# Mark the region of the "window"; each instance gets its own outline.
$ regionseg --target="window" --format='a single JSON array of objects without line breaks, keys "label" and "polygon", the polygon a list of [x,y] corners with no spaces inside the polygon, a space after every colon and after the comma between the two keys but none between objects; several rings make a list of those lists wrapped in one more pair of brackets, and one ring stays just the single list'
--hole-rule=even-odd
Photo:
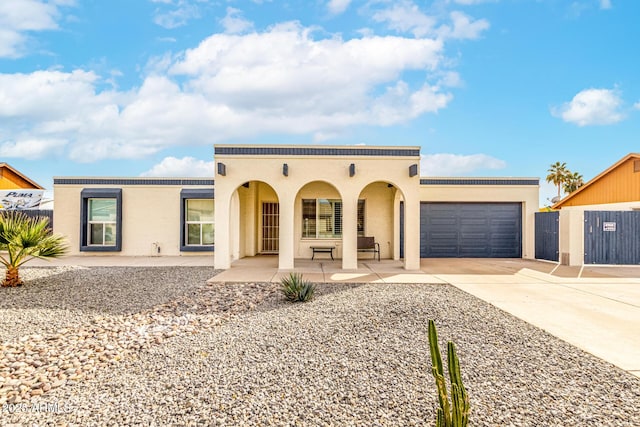
[{"label": "window", "polygon": [[214,203],[213,199],[186,199],[186,225],[187,245],[214,245]]},{"label": "window", "polygon": [[[325,239],[338,238],[342,238],[342,204],[341,200],[327,199],[302,199],[302,238],[308,238]],[[364,200],[358,200],[357,219],[357,228],[358,236],[364,236]]]},{"label": "window", "polygon": [[365,235],[365,200],[360,199],[359,201],[358,199],[357,214],[357,236],[360,237],[364,237]]},{"label": "window", "polygon": [[81,193],[81,214],[80,251],[120,251],[122,242],[122,189],[96,188],[93,189],[84,189]]},{"label": "window", "polygon": [[215,229],[214,225],[215,223],[214,193],[213,189],[182,189],[181,194],[181,251],[214,251]]},{"label": "window", "polygon": [[115,198],[90,198],[88,201],[88,236],[89,238],[88,245],[115,246],[116,242],[117,208],[117,202]]}]

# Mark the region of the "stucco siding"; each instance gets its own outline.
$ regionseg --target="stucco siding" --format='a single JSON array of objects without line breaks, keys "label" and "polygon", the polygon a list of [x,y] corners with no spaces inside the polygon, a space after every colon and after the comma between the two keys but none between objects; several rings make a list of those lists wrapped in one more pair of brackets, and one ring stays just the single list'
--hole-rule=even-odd
[{"label": "stucco siding", "polygon": [[539,187],[535,185],[421,185],[420,190],[420,201],[425,202],[460,202],[464,203],[477,202],[517,202],[522,203],[522,257],[531,259],[535,258],[535,214],[538,210],[539,200]]},{"label": "stucco siding", "polygon": [[[80,238],[82,220],[81,215],[81,193],[84,188],[116,188],[109,185],[94,185],[89,187],[82,185],[54,185],[54,197],[56,201],[54,231],[67,237],[70,248],[70,255],[111,256],[117,255],[134,256],[169,255],[189,255],[180,251],[180,239],[181,225],[180,216],[181,190],[186,187],[176,186],[119,186],[122,190],[122,242],[121,251],[101,253],[91,252],[82,252]],[[159,246],[161,253],[156,252]]]}]

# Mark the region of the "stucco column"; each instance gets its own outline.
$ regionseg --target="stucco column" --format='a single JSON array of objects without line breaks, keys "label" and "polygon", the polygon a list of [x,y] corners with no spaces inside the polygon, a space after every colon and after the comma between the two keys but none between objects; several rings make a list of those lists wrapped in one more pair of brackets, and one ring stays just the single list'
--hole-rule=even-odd
[{"label": "stucco column", "polygon": [[279,269],[294,269],[294,240],[296,237],[294,233],[294,220],[295,194],[278,194],[279,198]]},{"label": "stucco column", "polygon": [[229,269],[231,265],[230,252],[230,223],[229,221],[231,213],[230,205],[231,195],[225,189],[217,187],[215,197],[215,234],[214,241],[215,245],[214,262],[215,269]]},{"label": "stucco column", "polygon": [[344,195],[342,202],[343,215],[342,222],[343,234],[342,267],[344,269],[357,269],[357,209],[358,195]]},{"label": "stucco column", "polygon": [[405,247],[404,254],[404,268],[408,270],[418,270],[420,267],[420,205],[419,198],[412,195],[407,197],[406,197],[404,205],[405,210],[404,217],[404,223],[405,227],[404,238]]}]

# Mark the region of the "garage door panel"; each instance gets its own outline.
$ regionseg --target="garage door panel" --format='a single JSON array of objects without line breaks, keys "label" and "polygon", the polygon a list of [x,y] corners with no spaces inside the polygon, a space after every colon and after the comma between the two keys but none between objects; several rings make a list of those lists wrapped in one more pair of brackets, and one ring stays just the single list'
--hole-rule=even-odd
[{"label": "garage door panel", "polygon": [[520,203],[421,203],[421,257],[521,257],[522,227],[522,209]]}]

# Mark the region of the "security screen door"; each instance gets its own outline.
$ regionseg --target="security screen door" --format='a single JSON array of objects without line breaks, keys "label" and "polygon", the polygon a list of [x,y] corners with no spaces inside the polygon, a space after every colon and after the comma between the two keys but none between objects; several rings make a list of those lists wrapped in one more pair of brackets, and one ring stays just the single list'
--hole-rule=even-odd
[{"label": "security screen door", "polygon": [[261,252],[266,254],[273,253],[278,253],[279,247],[279,203],[267,202],[262,202],[262,248]]}]

